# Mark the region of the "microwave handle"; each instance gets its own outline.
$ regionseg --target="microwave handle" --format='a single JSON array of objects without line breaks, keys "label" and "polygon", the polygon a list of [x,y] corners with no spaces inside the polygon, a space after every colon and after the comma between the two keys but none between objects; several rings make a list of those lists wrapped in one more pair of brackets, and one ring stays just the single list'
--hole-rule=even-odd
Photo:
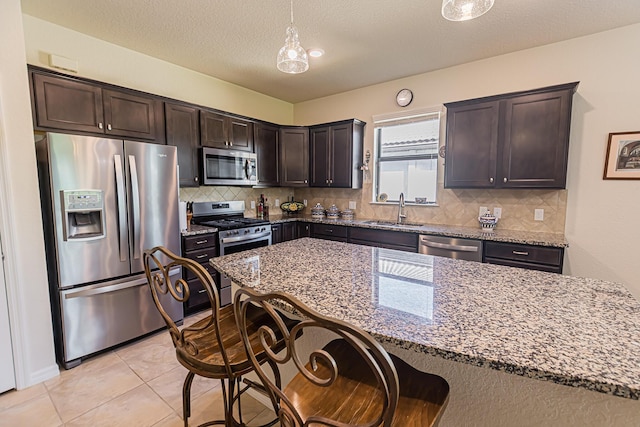
[{"label": "microwave handle", "polygon": [[245,176],[247,180],[250,179],[251,175],[251,164],[249,159],[245,159],[245,165],[244,169],[245,173]]}]

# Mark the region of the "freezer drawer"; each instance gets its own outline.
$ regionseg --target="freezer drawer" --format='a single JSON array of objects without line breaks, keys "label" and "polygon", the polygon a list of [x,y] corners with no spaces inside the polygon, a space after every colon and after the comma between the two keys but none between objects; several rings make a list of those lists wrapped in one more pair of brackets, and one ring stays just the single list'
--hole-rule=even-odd
[{"label": "freezer drawer", "polygon": [[[165,323],[154,304],[145,275],[139,275],[122,280],[60,291],[62,314],[63,355],[65,368],[73,367],[80,362],[79,358],[130,340],[163,327]],[[183,306],[169,295],[162,295],[164,307],[175,322],[183,319]],[[172,274],[172,281],[181,273],[177,267]]]}]

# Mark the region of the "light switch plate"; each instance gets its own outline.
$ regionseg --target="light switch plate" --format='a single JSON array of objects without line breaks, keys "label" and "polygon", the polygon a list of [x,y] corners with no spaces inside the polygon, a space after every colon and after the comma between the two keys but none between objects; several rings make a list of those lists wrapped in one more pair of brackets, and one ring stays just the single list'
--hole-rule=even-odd
[{"label": "light switch plate", "polygon": [[275,206],[278,207],[280,206],[280,200],[276,198],[275,201]]},{"label": "light switch plate", "polygon": [[306,198],[305,200],[304,198],[303,203],[305,207],[306,207],[308,203]]},{"label": "light switch plate", "polygon": [[357,201],[349,201],[349,209],[354,210],[355,210],[357,205],[356,202]]},{"label": "light switch plate", "polygon": [[534,212],[534,220],[537,221],[543,221],[544,219],[544,209],[535,209]]},{"label": "light switch plate", "polygon": [[479,216],[481,216],[485,214],[488,210],[487,207],[483,206],[482,205],[479,209]]},{"label": "light switch plate", "polygon": [[498,207],[496,207],[492,210],[494,211],[494,216],[497,218],[501,218],[502,214],[502,208]]},{"label": "light switch plate", "polygon": [[256,203],[255,201],[251,201],[250,205],[251,207],[251,209],[255,209],[256,207]]}]

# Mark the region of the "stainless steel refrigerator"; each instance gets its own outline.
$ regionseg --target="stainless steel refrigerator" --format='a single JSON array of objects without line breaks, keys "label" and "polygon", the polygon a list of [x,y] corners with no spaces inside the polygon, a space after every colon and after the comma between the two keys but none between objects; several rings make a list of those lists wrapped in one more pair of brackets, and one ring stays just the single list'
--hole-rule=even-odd
[{"label": "stainless steel refrigerator", "polygon": [[[49,133],[36,142],[48,271],[57,356],[60,364],[67,368],[77,366],[85,356],[127,341],[162,327],[164,323],[153,302],[145,279],[142,255],[144,250],[159,245],[165,246],[175,253],[180,253],[177,163],[176,147],[171,146],[103,138]],[[177,322],[183,318],[182,305],[166,296],[170,314]],[[180,270],[176,269],[174,275],[180,275]]]}]

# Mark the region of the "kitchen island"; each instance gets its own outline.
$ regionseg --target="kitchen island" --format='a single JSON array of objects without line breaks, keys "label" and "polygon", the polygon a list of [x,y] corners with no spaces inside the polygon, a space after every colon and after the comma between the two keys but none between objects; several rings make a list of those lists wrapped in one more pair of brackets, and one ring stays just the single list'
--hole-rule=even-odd
[{"label": "kitchen island", "polygon": [[304,238],[280,244],[212,259],[210,263],[240,286],[249,286],[259,291],[283,291],[291,294],[322,314],[350,322],[373,334],[387,349],[418,368],[443,376],[451,385],[451,399],[441,425],[640,425],[640,305],[622,285],[609,282],[356,245],[345,243]]}]

